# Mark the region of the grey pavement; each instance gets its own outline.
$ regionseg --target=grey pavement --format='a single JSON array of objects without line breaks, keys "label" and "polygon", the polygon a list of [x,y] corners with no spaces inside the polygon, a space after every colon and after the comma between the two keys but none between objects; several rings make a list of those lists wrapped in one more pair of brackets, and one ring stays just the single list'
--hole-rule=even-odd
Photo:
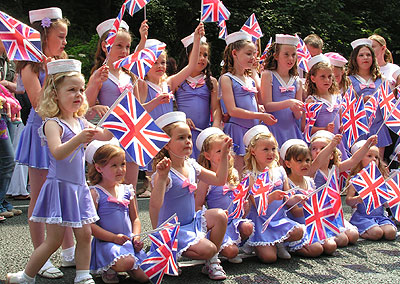
[{"label": "grey pavement", "polygon": [[[288,261],[279,260],[275,263],[267,265],[259,262],[256,257],[247,257],[242,264],[231,264],[224,260],[222,264],[228,276],[227,280],[218,282],[223,283],[251,284],[260,283],[357,283],[400,283],[400,250],[399,239],[393,242],[381,241],[374,242],[361,240],[354,246],[338,249],[333,256],[323,256],[315,259],[295,257]],[[15,206],[23,211],[22,215],[11,218],[0,224],[0,283],[4,282],[7,272],[15,272],[23,269],[33,249],[30,240],[27,222],[27,209],[28,201],[11,201]],[[216,283],[201,273],[201,265],[195,265],[185,262],[185,267],[182,268],[182,275],[178,277],[165,276],[162,283]],[[49,280],[38,277],[36,283],[73,283],[75,268],[61,268],[65,275],[59,280]],[[139,199],[139,208],[143,231],[151,229],[148,211],[148,199]],[[51,258],[56,267],[60,265],[60,249]],[[132,283],[131,279],[122,273],[120,277],[120,283]],[[346,205],[345,210],[345,217],[350,217],[350,210]],[[101,278],[96,278],[96,283],[103,283]],[[148,238],[145,242],[145,246],[149,245]]]}]

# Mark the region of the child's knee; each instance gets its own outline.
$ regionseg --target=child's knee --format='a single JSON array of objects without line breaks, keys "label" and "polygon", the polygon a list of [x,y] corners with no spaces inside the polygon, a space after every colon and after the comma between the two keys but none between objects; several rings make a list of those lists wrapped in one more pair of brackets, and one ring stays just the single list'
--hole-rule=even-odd
[{"label": "child's knee", "polygon": [[396,238],[397,233],[396,229],[392,226],[391,225],[387,225],[382,228],[382,229],[384,233],[384,238],[387,240],[395,240]]},{"label": "child's knee", "polygon": [[239,251],[238,247],[235,245],[231,245],[227,247],[226,247],[221,251],[222,255],[229,259],[233,258],[237,256]]},{"label": "child's knee", "polygon": [[241,237],[245,239],[247,239],[253,232],[254,228],[252,223],[248,222],[244,222],[240,224],[239,229],[240,234],[241,232]]},{"label": "child's knee", "polygon": [[359,237],[359,235],[358,231],[351,229],[352,230],[347,230],[346,233],[347,236],[349,241],[349,244],[354,244],[358,241]]},{"label": "child's knee", "polygon": [[135,259],[133,258],[135,257],[129,256],[121,258],[115,263],[112,268],[116,271],[119,272],[126,272],[132,270],[135,264]]},{"label": "child's knee", "polygon": [[335,241],[332,239],[326,239],[324,245],[323,243],[324,253],[328,255],[329,255],[333,254],[336,250],[337,249],[337,245]]},{"label": "child's knee", "polygon": [[307,248],[309,252],[309,256],[312,257],[317,257],[321,255],[324,251],[324,250],[323,246],[319,243],[315,243],[313,244],[308,246]]},{"label": "child's knee", "polygon": [[384,234],[383,230],[378,226],[375,226],[369,229],[363,234],[361,236],[366,239],[373,240],[378,240],[382,238]]},{"label": "child's knee", "polygon": [[290,234],[290,237],[291,241],[297,241],[302,239],[304,234],[304,230],[302,228],[296,227],[298,228],[294,228]]},{"label": "child's knee", "polygon": [[341,233],[334,238],[336,239],[334,239],[337,245],[337,247],[344,247],[348,245],[349,241],[349,240],[346,234],[345,233]]},{"label": "child's knee", "polygon": [[276,249],[272,247],[269,247],[267,250],[267,247],[256,247],[255,251],[256,251],[257,256],[261,262],[266,263],[273,263],[277,261],[277,256]]}]

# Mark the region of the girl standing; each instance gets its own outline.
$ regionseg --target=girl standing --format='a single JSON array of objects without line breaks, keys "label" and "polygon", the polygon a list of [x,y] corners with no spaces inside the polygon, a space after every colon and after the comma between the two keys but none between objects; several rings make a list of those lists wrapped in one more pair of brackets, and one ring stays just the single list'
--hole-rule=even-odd
[{"label": "girl standing", "polygon": [[346,67],[345,67],[348,61],[343,56],[338,53],[333,52],[329,52],[329,53],[324,54],[329,60],[331,65],[333,66],[333,72],[340,94],[343,96],[350,84],[350,81],[347,76],[346,71]]}]

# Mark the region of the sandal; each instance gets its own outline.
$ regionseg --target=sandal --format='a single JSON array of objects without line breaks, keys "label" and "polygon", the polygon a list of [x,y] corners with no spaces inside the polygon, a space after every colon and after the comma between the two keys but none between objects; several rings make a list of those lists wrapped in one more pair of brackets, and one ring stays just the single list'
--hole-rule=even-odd
[{"label": "sandal", "polygon": [[7,273],[6,280],[5,284],[17,284],[15,283],[29,284],[29,283],[23,276],[23,271],[20,271],[16,273]]},{"label": "sandal", "polygon": [[110,268],[102,273],[102,279],[104,283],[110,284],[115,283],[119,283],[119,280],[117,272]]},{"label": "sandal", "polygon": [[83,279],[77,282],[74,281],[74,284],[95,284],[95,282],[92,277],[84,279]]},{"label": "sandal", "polygon": [[138,194],[138,198],[149,198],[151,195],[151,191],[150,191],[147,189],[146,191],[139,195]]},{"label": "sandal", "polygon": [[206,262],[204,266],[202,268],[202,273],[208,275],[209,278],[213,280],[223,280],[227,278],[225,272],[220,264],[220,261],[213,263]]},{"label": "sandal", "polygon": [[63,272],[50,263],[51,264],[47,265],[46,264],[39,270],[38,275],[44,278],[52,279],[56,279],[60,278],[64,276]]},{"label": "sandal", "polygon": [[6,219],[4,216],[0,216],[0,222],[4,222]]}]

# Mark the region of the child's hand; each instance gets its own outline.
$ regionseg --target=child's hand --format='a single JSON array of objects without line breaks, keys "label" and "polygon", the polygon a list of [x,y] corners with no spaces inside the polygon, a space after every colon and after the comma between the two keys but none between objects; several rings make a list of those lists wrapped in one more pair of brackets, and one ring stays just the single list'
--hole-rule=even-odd
[{"label": "child's hand", "polygon": [[335,124],[332,122],[328,124],[325,128],[325,130],[330,132],[333,133],[334,132]]},{"label": "child's hand", "polygon": [[148,35],[148,31],[149,27],[147,23],[148,21],[146,18],[141,24],[140,29],[139,27],[139,31],[141,38],[141,39],[145,39],[147,40]]},{"label": "child's hand", "polygon": [[195,129],[196,127],[193,121],[189,118],[187,118],[186,121],[187,125],[191,128],[189,129]]},{"label": "child's hand", "polygon": [[297,194],[292,197],[293,199],[293,201],[294,203],[301,202],[301,204],[302,204],[306,203],[304,202],[307,201],[308,197],[306,195],[302,194]]},{"label": "child's hand", "polygon": [[144,243],[137,237],[138,238],[134,238],[132,242],[133,242],[133,244],[135,252],[138,252],[143,249]]},{"label": "child's hand", "polygon": [[229,137],[225,137],[223,143],[221,150],[221,155],[225,156],[226,155],[230,152],[229,151],[233,145],[233,141],[232,138]]},{"label": "child's hand", "polygon": [[293,112],[299,112],[303,110],[304,108],[304,103],[296,99],[290,99],[289,102],[289,107],[292,111]]},{"label": "child's hand", "polygon": [[169,93],[160,93],[162,94],[158,94],[155,99],[159,106],[161,104],[166,104],[170,102],[171,97]]},{"label": "child's hand", "polygon": [[96,85],[101,85],[108,79],[109,73],[109,66],[107,65],[102,65],[101,67],[96,70],[95,71],[91,77],[89,81],[93,81]]},{"label": "child's hand", "polygon": [[274,191],[268,195],[268,201],[271,202],[275,201],[276,200],[282,200],[286,195],[286,193],[284,191],[280,190],[276,190]]},{"label": "child's hand", "polygon": [[360,204],[363,203],[363,198],[362,200],[361,196],[358,196],[355,198],[356,204]]},{"label": "child's hand", "polygon": [[267,113],[263,113],[261,119],[259,120],[261,120],[267,125],[274,125],[277,121],[277,119],[271,114]]},{"label": "child's hand", "polygon": [[82,132],[77,135],[79,140],[81,143],[82,144],[90,143],[93,140],[94,136],[100,132],[101,132],[101,129],[91,129],[87,128],[83,130],[82,131]]},{"label": "child's hand", "polygon": [[199,39],[205,35],[204,23],[202,22],[200,22],[198,26],[196,28],[194,34],[194,40]]},{"label": "child's hand", "polygon": [[367,140],[366,144],[369,145],[369,148],[376,145],[378,141],[378,137],[375,133],[375,135],[370,136]]},{"label": "child's hand", "polygon": [[166,178],[167,178],[168,174],[170,170],[171,165],[171,161],[169,158],[165,157],[157,164],[156,169],[157,172],[159,177]]},{"label": "child's hand", "polygon": [[342,135],[340,134],[336,134],[332,140],[332,142],[331,142],[335,147],[340,143],[342,139]]},{"label": "child's hand", "polygon": [[131,239],[127,236],[123,234],[118,234],[114,236],[113,243],[115,243],[119,245],[122,245],[127,241]]},{"label": "child's hand", "polygon": [[93,119],[96,115],[96,113],[99,117],[103,117],[109,109],[109,107],[104,105],[96,105],[94,106],[89,108],[89,109],[85,117],[89,120]]}]

